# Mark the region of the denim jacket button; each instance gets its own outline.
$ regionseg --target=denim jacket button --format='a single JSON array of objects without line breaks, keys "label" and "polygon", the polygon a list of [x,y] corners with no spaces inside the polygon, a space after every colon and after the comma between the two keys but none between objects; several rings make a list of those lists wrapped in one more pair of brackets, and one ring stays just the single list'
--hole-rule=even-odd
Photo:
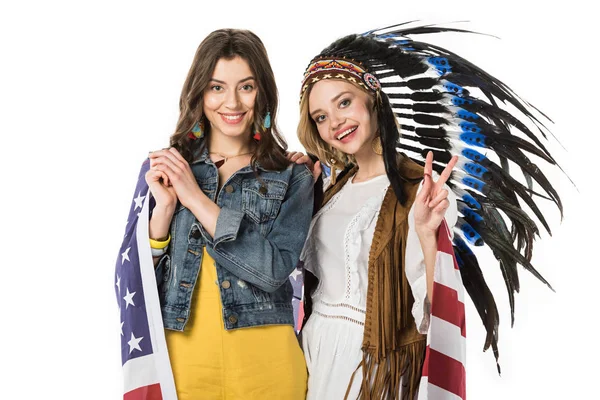
[{"label": "denim jacket button", "polygon": [[179,322],[185,322],[185,319],[183,318],[177,318],[175,319]]},{"label": "denim jacket button", "polygon": [[235,188],[231,185],[227,185],[225,188],[225,191],[228,193],[233,193],[234,189]]},{"label": "denim jacket button", "polygon": [[232,286],[231,285],[229,280],[224,280],[221,284],[221,285],[224,289],[228,289]]},{"label": "denim jacket button", "polygon": [[233,324],[236,324],[238,320],[236,316],[232,315],[230,317],[229,315],[228,321]]},{"label": "denim jacket button", "polygon": [[259,189],[259,193],[263,195],[267,194],[268,190],[265,186],[261,186]]}]

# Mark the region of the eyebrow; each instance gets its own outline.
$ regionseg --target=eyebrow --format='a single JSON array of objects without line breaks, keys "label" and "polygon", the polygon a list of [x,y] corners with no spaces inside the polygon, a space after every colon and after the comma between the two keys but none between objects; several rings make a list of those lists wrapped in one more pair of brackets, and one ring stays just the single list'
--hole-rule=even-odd
[{"label": "eyebrow", "polygon": [[[238,84],[241,83],[251,80],[255,80],[256,79],[252,76],[249,76],[239,81]],[[216,79],[212,78],[210,80],[215,82],[218,83],[222,84],[226,84],[226,82]]]},{"label": "eyebrow", "polygon": [[[343,91],[331,99],[331,102],[335,102],[341,97],[346,94],[351,94],[351,92],[347,91]],[[319,112],[321,111],[321,109],[317,109],[310,113],[310,116],[314,118],[314,115]]]}]

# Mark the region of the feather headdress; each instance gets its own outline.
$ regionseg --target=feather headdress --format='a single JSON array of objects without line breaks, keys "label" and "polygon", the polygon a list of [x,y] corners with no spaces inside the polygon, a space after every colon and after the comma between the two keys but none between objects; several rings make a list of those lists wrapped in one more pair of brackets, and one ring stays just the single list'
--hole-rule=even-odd
[{"label": "feather headdress", "polygon": [[[398,148],[422,166],[427,152],[433,151],[436,171],[441,172],[453,155],[459,155],[459,162],[447,183],[458,197],[459,218],[456,226],[453,245],[464,285],[478,312],[487,332],[484,349],[492,347],[497,363],[499,315],[494,297],[487,285],[473,249],[474,246],[488,246],[498,261],[506,285],[511,311],[511,324],[514,323],[514,293],[519,291],[518,263],[551,289],[549,284],[531,263],[534,239],[539,235],[538,223],[550,234],[550,227],[538,205],[539,198],[552,201],[562,214],[563,207],[558,193],[541,170],[530,157],[534,156],[547,164],[557,164],[543,143],[548,132],[542,121],[550,121],[544,114],[518,96],[505,84],[465,59],[441,47],[413,39],[417,35],[444,32],[470,32],[465,30],[432,26],[407,27],[403,24],[342,38],[334,42],[313,59],[305,72],[301,92],[301,100],[316,82],[327,79],[345,80],[373,93],[377,100],[377,115],[387,175],[399,201],[403,203],[405,198],[396,161]],[[511,163],[519,167],[521,179],[516,179]],[[523,209],[524,204],[530,209],[534,217]]]}]

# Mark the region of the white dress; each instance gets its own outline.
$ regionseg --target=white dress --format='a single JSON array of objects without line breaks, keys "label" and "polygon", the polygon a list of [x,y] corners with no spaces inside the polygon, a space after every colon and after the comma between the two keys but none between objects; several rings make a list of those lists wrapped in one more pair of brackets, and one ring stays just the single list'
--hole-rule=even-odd
[{"label": "white dress", "polygon": [[[353,183],[350,178],[342,189],[314,216],[301,257],[305,267],[319,279],[319,285],[312,295],[313,311],[303,330],[302,343],[309,375],[307,400],[332,400],[343,399],[353,374],[354,378],[348,399],[357,399],[362,380],[362,371],[357,368],[362,360],[362,345],[366,306],[368,278],[368,257],[381,205],[389,184],[388,176],[382,175],[365,182]],[[419,333],[427,333],[429,319],[424,258],[414,227],[414,213],[411,208],[408,218],[409,226],[405,264],[405,269],[414,299],[412,313]],[[449,197],[451,205],[445,215],[450,227],[456,222],[456,203],[451,191]]]}]

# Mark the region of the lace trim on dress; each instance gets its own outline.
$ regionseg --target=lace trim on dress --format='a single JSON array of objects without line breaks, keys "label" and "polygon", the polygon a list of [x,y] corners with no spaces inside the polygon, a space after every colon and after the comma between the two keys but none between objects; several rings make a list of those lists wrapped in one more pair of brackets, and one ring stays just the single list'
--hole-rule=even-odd
[{"label": "lace trim on dress", "polygon": [[364,322],[359,321],[355,319],[344,316],[336,315],[328,315],[315,310],[313,310],[312,314],[316,314],[322,317],[332,319],[338,319],[345,320],[351,322],[352,322],[361,326],[364,326]]},{"label": "lace trim on dress", "polygon": [[[350,263],[350,252],[349,248],[350,246],[351,234],[356,234],[354,227],[360,218],[363,212],[364,206],[352,219],[347,228],[344,237],[344,248],[345,260],[346,282],[346,288],[345,299],[348,300],[350,299],[351,284],[353,272]],[[358,275],[357,270],[354,275]]]},{"label": "lace trim on dress", "polygon": [[344,303],[331,303],[321,300],[319,302],[329,307],[342,307],[350,309],[357,312],[365,314],[366,310]]}]

